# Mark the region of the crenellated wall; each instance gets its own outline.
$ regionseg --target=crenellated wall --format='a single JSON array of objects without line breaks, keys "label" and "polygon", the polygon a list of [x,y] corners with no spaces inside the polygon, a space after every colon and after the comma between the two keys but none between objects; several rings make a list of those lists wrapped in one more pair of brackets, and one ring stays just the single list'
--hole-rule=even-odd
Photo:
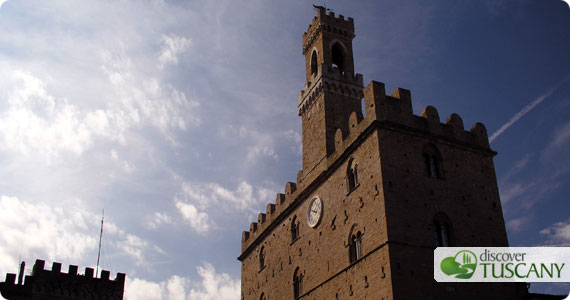
[{"label": "crenellated wall", "polygon": [[354,20],[350,17],[345,20],[344,16],[342,15],[335,16],[334,12],[325,13],[325,9],[322,8],[317,10],[317,16],[314,17],[311,24],[309,24],[307,30],[303,35],[302,52],[304,56],[313,43],[319,36],[320,32],[325,32],[351,39],[354,38]]},{"label": "crenellated wall", "polygon": [[106,270],[101,271],[100,278],[94,277],[94,269],[89,267],[85,268],[83,276],[78,273],[78,266],[74,265],[69,265],[68,272],[64,274],[61,269],[62,264],[58,262],[54,262],[50,270],[44,269],[46,261],[38,259],[35,263],[31,275],[25,276],[25,280],[22,285],[16,282],[16,274],[7,273],[5,282],[0,283],[0,289],[2,296],[8,299],[49,299],[53,300],[66,299],[81,299],[85,300],[98,299],[118,300],[123,299],[123,295],[125,280],[125,273],[118,273],[113,281],[110,278],[110,272]]}]

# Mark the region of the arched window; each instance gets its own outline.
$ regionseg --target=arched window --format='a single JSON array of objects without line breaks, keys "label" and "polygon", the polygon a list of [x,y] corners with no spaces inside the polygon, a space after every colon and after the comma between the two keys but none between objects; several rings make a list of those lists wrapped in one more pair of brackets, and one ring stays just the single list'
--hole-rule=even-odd
[{"label": "arched window", "polygon": [[293,278],[293,289],[294,299],[298,299],[301,294],[302,290],[302,282],[303,276],[300,271],[299,268],[300,267],[297,267],[294,273]]},{"label": "arched window", "polygon": [[442,160],[441,156],[439,152],[435,146],[431,144],[427,144],[423,150],[423,160],[425,172],[426,176],[443,179],[443,173]]},{"label": "arched window", "polygon": [[340,72],[344,71],[344,51],[342,46],[337,42],[335,42],[332,47],[331,49],[332,63],[333,67],[336,67],[342,71]]},{"label": "arched window", "polygon": [[446,215],[442,213],[438,213],[434,218],[433,225],[434,243],[435,247],[445,247],[454,246],[454,240],[451,223],[449,219]]},{"label": "arched window", "polygon": [[291,233],[291,242],[293,242],[298,239],[299,235],[299,223],[297,220],[297,216],[294,216],[291,223],[291,229],[290,227]]},{"label": "arched window", "polygon": [[311,58],[311,73],[312,75],[317,74],[318,70],[317,65],[318,64],[317,53],[315,49],[312,53]]},{"label": "arched window", "polygon": [[348,193],[352,192],[359,185],[358,180],[358,165],[353,158],[349,162],[347,170],[347,181]]},{"label": "arched window", "polygon": [[265,266],[265,256],[264,247],[261,247],[259,254],[259,270],[262,270]]},{"label": "arched window", "polygon": [[351,234],[349,244],[349,253],[350,263],[352,263],[356,261],[362,257],[362,234],[359,230],[358,232]]}]

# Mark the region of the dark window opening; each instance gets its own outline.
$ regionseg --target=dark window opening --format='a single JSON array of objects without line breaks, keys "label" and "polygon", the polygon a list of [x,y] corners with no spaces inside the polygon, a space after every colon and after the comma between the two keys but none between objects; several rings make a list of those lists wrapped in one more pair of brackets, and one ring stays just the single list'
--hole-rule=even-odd
[{"label": "dark window opening", "polygon": [[436,178],[443,179],[444,177],[443,175],[442,160],[438,150],[433,146],[433,145],[429,144],[424,147],[423,156],[425,172],[426,176]]},{"label": "dark window opening", "polygon": [[424,161],[426,174],[427,176],[431,176],[432,173],[431,164],[430,156],[428,154],[424,153]]},{"label": "dark window opening", "polygon": [[335,43],[332,47],[331,51],[332,57],[332,63],[333,67],[338,67],[336,68],[340,69],[342,73],[344,70],[344,54],[342,46],[339,43]]},{"label": "dark window opening", "polygon": [[434,226],[435,243],[436,247],[446,247],[450,246],[449,243],[449,227],[447,224],[436,223]]},{"label": "dark window opening", "polygon": [[436,155],[432,155],[431,160],[432,168],[432,173],[431,175],[432,177],[441,178],[441,175],[439,169],[440,162],[439,159]]},{"label": "dark window opening", "polygon": [[347,181],[348,193],[352,192],[357,186],[358,188],[358,164],[353,160],[352,159],[349,163],[347,173]]},{"label": "dark window opening", "polygon": [[318,71],[317,66],[318,62],[317,58],[317,54],[316,50],[314,50],[311,57],[311,73],[312,75],[317,74]]},{"label": "dark window opening", "polygon": [[299,222],[297,221],[297,217],[295,216],[292,221],[290,231],[291,229],[291,242],[293,242],[299,238]]},{"label": "dark window opening", "polygon": [[451,223],[449,219],[446,215],[439,213],[434,219],[433,227],[434,241],[434,245],[437,247],[445,247],[454,246],[453,236]]},{"label": "dark window opening", "polygon": [[265,266],[265,258],[264,247],[262,247],[259,254],[259,270],[262,270]]},{"label": "dark window opening", "polygon": [[294,299],[298,299],[301,294],[302,288],[302,277],[303,277],[300,273],[298,266],[294,273],[293,280],[293,287]]},{"label": "dark window opening", "polygon": [[350,264],[354,262],[362,257],[362,235],[360,231],[359,231],[355,234],[351,235],[349,249]]}]

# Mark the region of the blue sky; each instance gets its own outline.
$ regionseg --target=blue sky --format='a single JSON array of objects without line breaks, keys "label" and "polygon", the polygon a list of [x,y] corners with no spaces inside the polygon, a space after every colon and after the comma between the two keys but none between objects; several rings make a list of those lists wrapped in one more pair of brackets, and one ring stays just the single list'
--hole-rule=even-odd
[{"label": "blue sky", "polygon": [[[36,258],[88,266],[96,264],[100,216],[105,209],[105,228],[102,267],[128,274],[125,299],[239,299],[240,265],[238,261],[241,234],[289,180],[294,182],[300,166],[300,120],[297,114],[297,96],[304,83],[304,59],[301,53],[301,36],[314,15],[310,1],[132,1],[32,1],[0,0],[0,165],[0,274],[17,271],[20,258],[31,266]],[[492,139],[491,147],[499,153],[494,162],[511,246],[570,245],[570,210],[568,194],[570,166],[570,7],[561,0],[510,0],[434,1],[389,0],[385,1],[326,1],[336,13],[355,18],[356,36],[354,42],[355,68],[365,79],[385,82],[389,92],[398,87],[410,89],[416,115],[428,104],[437,107],[442,120],[455,111],[463,118],[466,129],[476,122],[484,122]],[[570,290],[567,284],[532,285],[534,291],[560,293]]]}]

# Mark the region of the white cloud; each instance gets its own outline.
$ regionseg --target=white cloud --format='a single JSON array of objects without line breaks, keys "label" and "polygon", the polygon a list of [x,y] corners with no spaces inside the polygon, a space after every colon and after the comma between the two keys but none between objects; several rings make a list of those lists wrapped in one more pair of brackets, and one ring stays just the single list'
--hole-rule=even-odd
[{"label": "white cloud", "polygon": [[158,58],[159,64],[159,68],[162,69],[167,63],[178,64],[178,56],[187,50],[191,43],[191,40],[184,37],[177,36],[172,34],[173,35],[164,35],[160,38],[163,45],[160,54]]},{"label": "white cloud", "polygon": [[[30,156],[41,155],[49,162],[56,158],[69,154],[82,155],[86,150],[105,142],[117,142],[124,145],[134,138],[132,131],[137,130],[134,136],[142,134],[142,130],[151,127],[158,128],[165,138],[174,143],[172,132],[199,126],[201,121],[197,112],[199,101],[188,97],[185,92],[171,83],[168,77],[172,74],[156,67],[160,64],[175,64],[180,54],[187,50],[191,39],[167,33],[166,27],[173,21],[165,16],[174,16],[170,6],[156,2],[145,6],[129,1],[118,3],[103,1],[92,5],[51,2],[43,6],[14,2],[14,10],[22,9],[22,18],[8,24],[15,27],[5,29],[0,42],[5,47],[4,58],[0,64],[0,98],[3,104],[0,108],[0,143],[7,149]],[[27,27],[17,25],[30,14],[43,22],[26,23]],[[136,23],[143,15],[147,26]],[[157,46],[163,46],[157,51],[150,51]]]},{"label": "white cloud", "polygon": [[501,186],[500,195],[501,200],[503,204],[506,204],[512,200],[522,195],[530,188],[534,186],[534,183],[527,184],[519,183],[515,183],[513,184],[509,184],[503,185]]},{"label": "white cloud", "polygon": [[540,231],[540,234],[544,235],[547,239],[545,245],[553,246],[570,247],[570,218],[568,220],[556,223]]},{"label": "white cloud", "polygon": [[174,198],[175,205],[180,213],[193,230],[199,233],[204,233],[211,229],[214,222],[210,221],[213,215],[219,215],[208,213],[211,209],[212,211],[237,212],[255,212],[260,203],[269,202],[272,196],[274,197],[275,192],[266,188],[255,188],[245,181],[240,181],[235,190],[229,190],[216,183],[194,183],[186,182],[182,183],[180,192]]},{"label": "white cloud", "polygon": [[119,164],[126,173],[132,173],[134,170],[135,169],[133,165],[127,161],[125,160],[121,160],[119,157],[118,153],[114,148],[110,153],[111,160],[116,162],[119,163]]},{"label": "white cloud", "polygon": [[[564,181],[570,168],[568,162],[568,155],[566,155],[566,145],[570,139],[570,123],[566,123],[555,131],[547,145],[540,151],[540,161],[534,158],[538,155],[526,154],[517,161],[500,181],[500,191],[502,202],[510,205],[513,198],[518,200],[510,207],[522,208],[530,208],[539,201],[545,199],[555,191],[564,185]],[[526,179],[523,171],[530,163],[533,168],[533,174],[540,174]]]},{"label": "white cloud", "polygon": [[240,181],[235,190],[229,190],[216,183],[194,183],[184,182],[181,187],[181,190],[176,199],[195,204],[202,209],[214,206],[222,208],[229,211],[233,210],[244,211],[256,206],[260,201],[265,200],[264,197],[272,192],[264,188],[258,188],[254,192],[254,187],[245,181]]},{"label": "white cloud", "polygon": [[168,281],[166,284],[166,288],[167,294],[168,295],[167,299],[172,300],[184,300],[186,299],[185,294],[186,294],[186,290],[190,283],[190,280],[177,276],[172,276]]},{"label": "white cloud", "polygon": [[302,153],[302,139],[301,134],[297,131],[291,130],[289,130],[285,132],[285,137],[291,140],[293,144],[291,147],[292,152],[297,155],[301,155]]},{"label": "white cloud", "polygon": [[529,154],[527,154],[520,159],[521,160],[516,161],[513,167],[509,170],[508,174],[514,174],[523,169],[528,163],[531,157]]},{"label": "white cloud", "polygon": [[87,253],[97,248],[97,242],[96,225],[94,231],[86,224],[98,224],[94,220],[92,215],[78,208],[70,208],[56,207],[45,204],[32,204],[26,201],[22,201],[15,197],[0,196],[0,233],[0,274],[8,270],[12,271],[17,264],[16,258],[20,256],[29,260],[34,260],[38,258],[45,258],[49,260],[70,261],[77,261]]},{"label": "white cloud", "polygon": [[[79,205],[56,206],[45,203],[31,203],[14,197],[0,196],[0,232],[0,273],[7,271],[13,271],[17,264],[16,258],[20,257],[24,260],[32,261],[38,258],[52,261],[69,262],[75,264],[83,262],[86,256],[92,255],[97,250],[100,220],[100,216],[80,208]],[[152,253],[164,254],[161,249],[149,242],[135,235],[124,231],[111,221],[106,220],[104,236],[111,236],[107,241],[111,241],[107,247],[113,249],[116,254],[124,254],[134,259],[138,265],[148,265],[147,254]]]},{"label": "white cloud", "polygon": [[568,158],[566,154],[567,145],[570,140],[570,121],[561,127],[556,130],[551,140],[547,146],[542,150],[541,154],[541,158],[543,162],[552,161],[556,162],[555,165],[557,165],[557,169],[563,169],[565,164],[564,161]]},{"label": "white cloud", "polygon": [[146,226],[147,228],[152,230],[157,229],[160,225],[165,224],[171,224],[172,222],[172,218],[166,213],[155,212],[153,215],[147,218]]},{"label": "white cloud", "polygon": [[182,216],[185,222],[187,222],[194,231],[201,234],[207,232],[210,227],[210,223],[208,219],[209,218],[207,213],[198,211],[194,205],[186,203],[179,201],[175,202],[176,207]]},{"label": "white cloud", "polygon": [[124,298],[126,300],[182,300],[186,299],[193,300],[216,300],[220,299],[229,300],[238,300],[240,296],[240,281],[232,278],[228,274],[224,273],[218,274],[215,269],[211,264],[205,263],[201,266],[197,267],[197,273],[201,279],[199,282],[194,282],[187,278],[174,275],[167,280],[159,283],[136,278],[130,279],[127,275]]},{"label": "white cloud", "polygon": [[229,275],[224,273],[220,274],[217,274],[213,266],[209,264],[204,264],[206,265],[197,268],[199,274],[202,279],[201,283],[198,287],[190,289],[189,299],[203,300],[232,299],[239,299],[241,287],[240,286],[240,281],[232,279]]},{"label": "white cloud", "polygon": [[81,114],[77,106],[68,103],[66,99],[57,99],[48,93],[45,82],[22,70],[15,70],[11,72],[2,72],[6,81],[3,85],[7,85],[5,92],[2,96],[7,100],[7,107],[0,114],[0,136],[3,146],[9,150],[31,156],[32,152],[43,155],[49,161],[62,152],[79,155],[92,143],[92,135],[87,123],[83,123]]},{"label": "white cloud", "polygon": [[149,245],[149,243],[141,238],[131,234],[126,234],[124,240],[118,243],[118,247],[126,253],[135,259],[138,265],[144,265],[145,263],[143,252]]},{"label": "white cloud", "polygon": [[510,171],[516,172],[522,169],[528,164],[530,157],[530,155],[526,154],[528,155],[523,156],[520,160],[516,161],[514,166]]},{"label": "white cloud", "polygon": [[560,147],[567,142],[570,138],[570,122],[566,124],[560,129],[558,130],[557,131],[552,142],[549,146],[556,147]]},{"label": "white cloud", "polygon": [[[148,123],[158,128],[170,139],[169,131],[173,129],[182,130],[201,125],[201,120],[195,111],[199,105],[198,100],[188,99],[185,94],[170,84],[161,81],[160,77],[149,76],[145,73],[155,73],[153,69],[146,69],[134,64],[126,53],[105,51],[101,54],[103,63],[101,69],[106,75],[112,92],[109,96],[111,101],[108,114],[117,117],[118,128],[124,129],[142,125],[143,122]],[[163,75],[159,71],[157,75]]]},{"label": "white cloud", "polygon": [[520,231],[524,229],[528,224],[530,220],[530,217],[526,216],[522,216],[524,217],[521,217],[508,221],[506,225],[509,230],[518,231]]},{"label": "white cloud", "polygon": [[252,165],[262,158],[267,157],[277,161],[278,156],[275,150],[275,139],[272,133],[259,130],[255,128],[250,128],[246,126],[240,126],[228,125],[219,128],[217,134],[221,138],[226,142],[240,141],[239,142],[244,145],[248,145],[245,156],[247,165]]},{"label": "white cloud", "polygon": [[151,282],[136,278],[131,279],[128,275],[125,283],[124,300],[159,300],[164,299],[162,296],[162,288],[159,283]]},{"label": "white cloud", "polygon": [[253,162],[258,158],[261,156],[264,156],[272,158],[276,160],[278,157],[273,148],[269,146],[265,145],[257,145],[255,146],[249,147],[247,157],[247,161],[252,162]]},{"label": "white cloud", "polygon": [[555,174],[555,176],[543,177],[538,180],[524,181],[507,185],[502,185],[500,194],[503,205],[512,205],[518,209],[522,208],[527,210],[534,206],[537,203],[546,199],[554,191],[558,189],[562,186],[562,181],[559,180],[558,174]]},{"label": "white cloud", "polygon": [[[566,123],[555,131],[551,139],[548,143],[541,151],[539,160],[534,159],[535,155],[527,154],[517,161],[513,166],[501,180],[500,187],[500,193],[502,202],[518,209],[529,209],[542,200],[551,200],[550,196],[558,197],[553,193],[564,186],[569,169],[570,170],[566,146],[570,138],[570,123]],[[525,173],[520,171],[526,168],[530,163],[533,168],[533,176],[529,177],[525,177]],[[517,227],[515,223],[511,225]]]},{"label": "white cloud", "polygon": [[[0,96],[5,97],[7,105],[0,111],[0,138],[3,149],[29,156],[42,156],[48,164],[68,153],[78,156],[94,145],[97,138],[122,144],[126,143],[125,135],[128,130],[135,129],[145,124],[150,124],[159,129],[169,141],[173,141],[169,130],[185,130],[190,126],[199,126],[201,119],[192,113],[199,105],[197,101],[187,99],[185,94],[168,84],[160,83],[157,78],[146,79],[131,75],[131,70],[120,69],[116,74],[108,70],[109,81],[118,101],[111,101],[103,108],[89,109],[76,100],[71,105],[69,99],[53,96],[49,91],[46,82],[26,71],[16,69],[12,70],[4,65],[0,65],[0,76],[4,81],[1,85],[3,91]],[[121,162],[125,171],[132,171],[133,166],[126,162]],[[120,66],[121,62],[108,61],[110,65]]]},{"label": "white cloud", "polygon": [[527,166],[530,160],[531,156],[530,154],[525,154],[522,158],[515,162],[514,164],[504,176],[499,180],[500,184],[500,191],[502,191],[501,196],[503,202],[505,203],[511,199],[516,193],[513,189],[521,189],[520,185],[510,183],[511,178],[516,175]]},{"label": "white cloud", "polygon": [[[40,258],[82,265],[92,265],[96,254],[100,220],[100,214],[89,212],[104,207],[115,212],[114,219],[128,225],[122,229],[110,219],[105,221],[104,246],[110,248],[114,265],[124,272],[141,274],[157,263],[164,263],[165,253],[151,241],[156,238],[156,231],[145,235],[144,230],[170,223],[178,210],[162,211],[147,219],[154,212],[148,198],[171,197],[179,182],[169,182],[168,174],[174,169],[172,162],[176,151],[185,152],[179,145],[200,137],[184,133],[202,125],[200,94],[195,92],[194,80],[176,65],[190,48],[192,32],[179,30],[188,26],[194,12],[185,5],[173,5],[159,1],[141,3],[129,0],[118,2],[105,0],[91,3],[82,2],[64,3],[59,1],[35,3],[12,1],[8,4],[15,13],[2,18],[3,31],[0,40],[3,49],[0,62],[0,160],[3,164],[0,186],[4,194],[16,196],[1,199],[0,210],[2,234],[0,238],[0,271],[15,271],[19,256],[28,261]],[[4,216],[17,216],[21,223],[8,222]],[[69,217],[76,209],[84,219]],[[162,276],[173,271],[166,268],[160,271]],[[204,223],[197,222],[197,227],[203,231]],[[184,32],[184,37],[171,32]],[[8,209],[8,203],[18,203]],[[126,231],[131,225],[136,231]]]},{"label": "white cloud", "polygon": [[112,235],[112,239],[114,240],[111,245],[116,252],[116,254],[124,254],[134,260],[137,266],[144,267],[148,269],[152,266],[153,262],[150,258],[155,254],[163,256],[167,254],[159,247],[151,242],[136,235],[125,231],[117,227],[115,224],[107,222],[105,225],[105,233]]}]

